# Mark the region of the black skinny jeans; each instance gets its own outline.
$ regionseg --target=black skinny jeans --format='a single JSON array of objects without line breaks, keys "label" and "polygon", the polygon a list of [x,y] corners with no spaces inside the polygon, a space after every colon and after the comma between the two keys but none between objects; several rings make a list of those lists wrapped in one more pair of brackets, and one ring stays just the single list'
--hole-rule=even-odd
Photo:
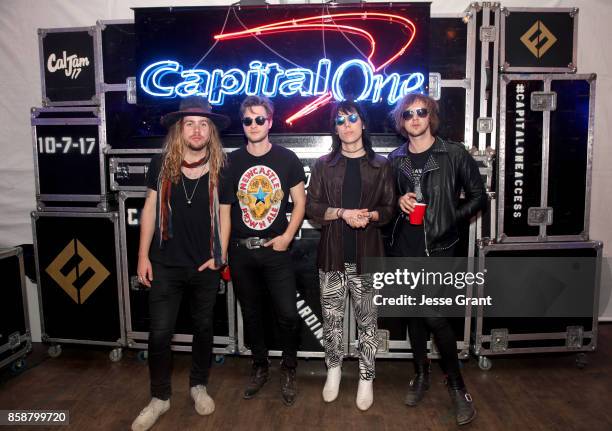
[{"label": "black skinny jeans", "polygon": [[197,268],[171,267],[153,262],[153,280],[149,296],[150,328],[148,347],[148,358],[152,396],[164,400],[169,399],[171,394],[171,379],[172,365],[171,342],[183,294],[189,295],[190,308],[193,324],[192,363],[190,375],[190,388],[199,384],[207,386],[213,346],[213,312],[220,280],[220,272],[207,270],[198,273]]},{"label": "black skinny jeans", "polygon": [[269,317],[266,312],[263,302],[267,292],[272,302],[272,307],[277,319],[281,347],[283,351],[282,361],[283,367],[292,368],[297,367],[297,354],[299,319],[296,302],[296,282],[289,251],[278,252],[273,250],[271,246],[250,250],[237,244],[230,243],[229,263],[234,288],[237,298],[240,302],[246,335],[253,357],[254,365],[268,367],[268,351],[265,341],[265,333],[266,321]]},{"label": "black skinny jeans", "polygon": [[[463,382],[459,366],[459,362],[456,341],[456,337],[448,318],[444,317],[409,318],[408,330],[414,357],[415,370],[419,370],[427,362],[427,341],[431,332],[440,353],[440,366],[447,377],[450,385],[454,387],[463,387]],[[432,254],[431,257],[454,257],[456,254],[456,247],[454,246],[446,250],[441,250]]]}]

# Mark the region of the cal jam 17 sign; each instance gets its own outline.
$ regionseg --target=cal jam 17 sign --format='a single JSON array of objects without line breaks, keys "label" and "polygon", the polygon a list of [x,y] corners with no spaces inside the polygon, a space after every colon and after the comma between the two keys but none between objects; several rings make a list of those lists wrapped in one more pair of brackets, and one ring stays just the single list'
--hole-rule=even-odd
[{"label": "cal jam 17 sign", "polygon": [[427,87],[429,4],[395,3],[391,5],[366,5],[337,7],[316,5],[252,7],[163,8],[135,10],[138,96],[139,103],[178,105],[181,97],[196,95],[208,98],[216,111],[228,115],[234,119],[231,131],[241,133],[238,112],[239,103],[248,95],[264,95],[272,99],[276,107],[274,132],[329,133],[329,104],[348,99],[363,102],[370,117],[371,132],[390,132],[388,114],[395,102],[408,92],[425,92]]},{"label": "cal jam 17 sign", "polygon": [[89,105],[98,103],[95,67],[95,27],[89,28],[63,29],[39,29],[40,54],[43,95],[43,105]]}]

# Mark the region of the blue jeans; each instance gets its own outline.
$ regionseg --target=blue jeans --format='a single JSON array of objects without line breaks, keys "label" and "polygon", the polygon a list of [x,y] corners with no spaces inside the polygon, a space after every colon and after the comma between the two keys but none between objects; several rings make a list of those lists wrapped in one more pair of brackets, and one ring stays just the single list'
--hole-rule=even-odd
[{"label": "blue jeans", "polygon": [[189,295],[190,308],[193,324],[192,365],[190,376],[190,387],[198,385],[207,385],[213,345],[213,312],[220,280],[219,271],[206,270],[198,273],[197,268],[171,267],[153,262],[153,280],[149,295],[150,327],[148,347],[148,357],[152,396],[164,400],[169,399],[171,394],[171,377],[172,365],[171,342],[183,294]]}]

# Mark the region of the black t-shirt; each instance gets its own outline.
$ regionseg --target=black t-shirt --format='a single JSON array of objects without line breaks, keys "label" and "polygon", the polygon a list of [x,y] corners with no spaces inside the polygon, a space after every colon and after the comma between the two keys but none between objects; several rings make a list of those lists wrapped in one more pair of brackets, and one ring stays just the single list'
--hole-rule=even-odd
[{"label": "black t-shirt", "polygon": [[[424,256],[426,246],[425,242],[424,225],[413,225],[409,223],[408,216],[403,221],[399,235],[399,239],[403,244],[402,249],[408,252],[408,256],[415,257]],[[412,180],[414,185],[414,191],[417,195],[417,201],[426,203],[424,198],[421,193],[421,182],[423,170],[431,154],[431,148],[421,153],[412,153],[408,150],[408,155],[410,158],[413,170],[413,176]]]},{"label": "black t-shirt", "polygon": [[[346,167],[342,190],[342,208],[349,209],[358,209],[361,198],[361,177],[360,164],[361,158],[350,158],[344,157],[346,161]],[[356,230],[352,228],[347,224],[343,222],[343,240],[344,262],[351,263],[356,263]]]},{"label": "black t-shirt", "polygon": [[[172,210],[172,217],[171,221],[173,237],[164,242],[160,249],[159,233],[157,228],[150,249],[150,260],[169,266],[189,267],[200,266],[211,257],[210,252],[210,215],[208,187],[209,183],[209,174],[207,173],[198,180],[188,178],[182,173],[182,181],[171,185],[170,206]],[[158,179],[162,161],[162,156],[158,155],[152,159],[149,167],[147,179],[147,187],[157,191]],[[188,204],[186,194],[191,198],[191,205]]]},{"label": "black t-shirt", "polygon": [[265,154],[257,157],[250,154],[244,146],[230,153],[222,177],[220,204],[232,204],[231,213],[231,237],[235,239],[252,237],[271,238],[283,234],[288,225],[286,210],[290,189],[301,182],[305,182],[304,168],[297,156],[292,151],[277,145],[272,145],[271,149]]}]

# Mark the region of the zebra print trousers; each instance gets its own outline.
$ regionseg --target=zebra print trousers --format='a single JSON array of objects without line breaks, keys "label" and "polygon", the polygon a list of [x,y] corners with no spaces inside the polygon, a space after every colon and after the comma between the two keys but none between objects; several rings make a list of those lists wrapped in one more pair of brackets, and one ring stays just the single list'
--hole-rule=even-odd
[{"label": "zebra print trousers", "polygon": [[374,290],[371,275],[359,275],[355,263],[345,263],[345,271],[319,271],[320,290],[323,320],[323,330],[325,350],[325,360],[328,368],[341,366],[343,357],[343,328],[346,297],[350,293],[351,300],[356,319],[358,331],[358,347],[360,380],[373,380],[375,376],[375,357],[378,343],[377,336],[377,309],[373,302]]}]

